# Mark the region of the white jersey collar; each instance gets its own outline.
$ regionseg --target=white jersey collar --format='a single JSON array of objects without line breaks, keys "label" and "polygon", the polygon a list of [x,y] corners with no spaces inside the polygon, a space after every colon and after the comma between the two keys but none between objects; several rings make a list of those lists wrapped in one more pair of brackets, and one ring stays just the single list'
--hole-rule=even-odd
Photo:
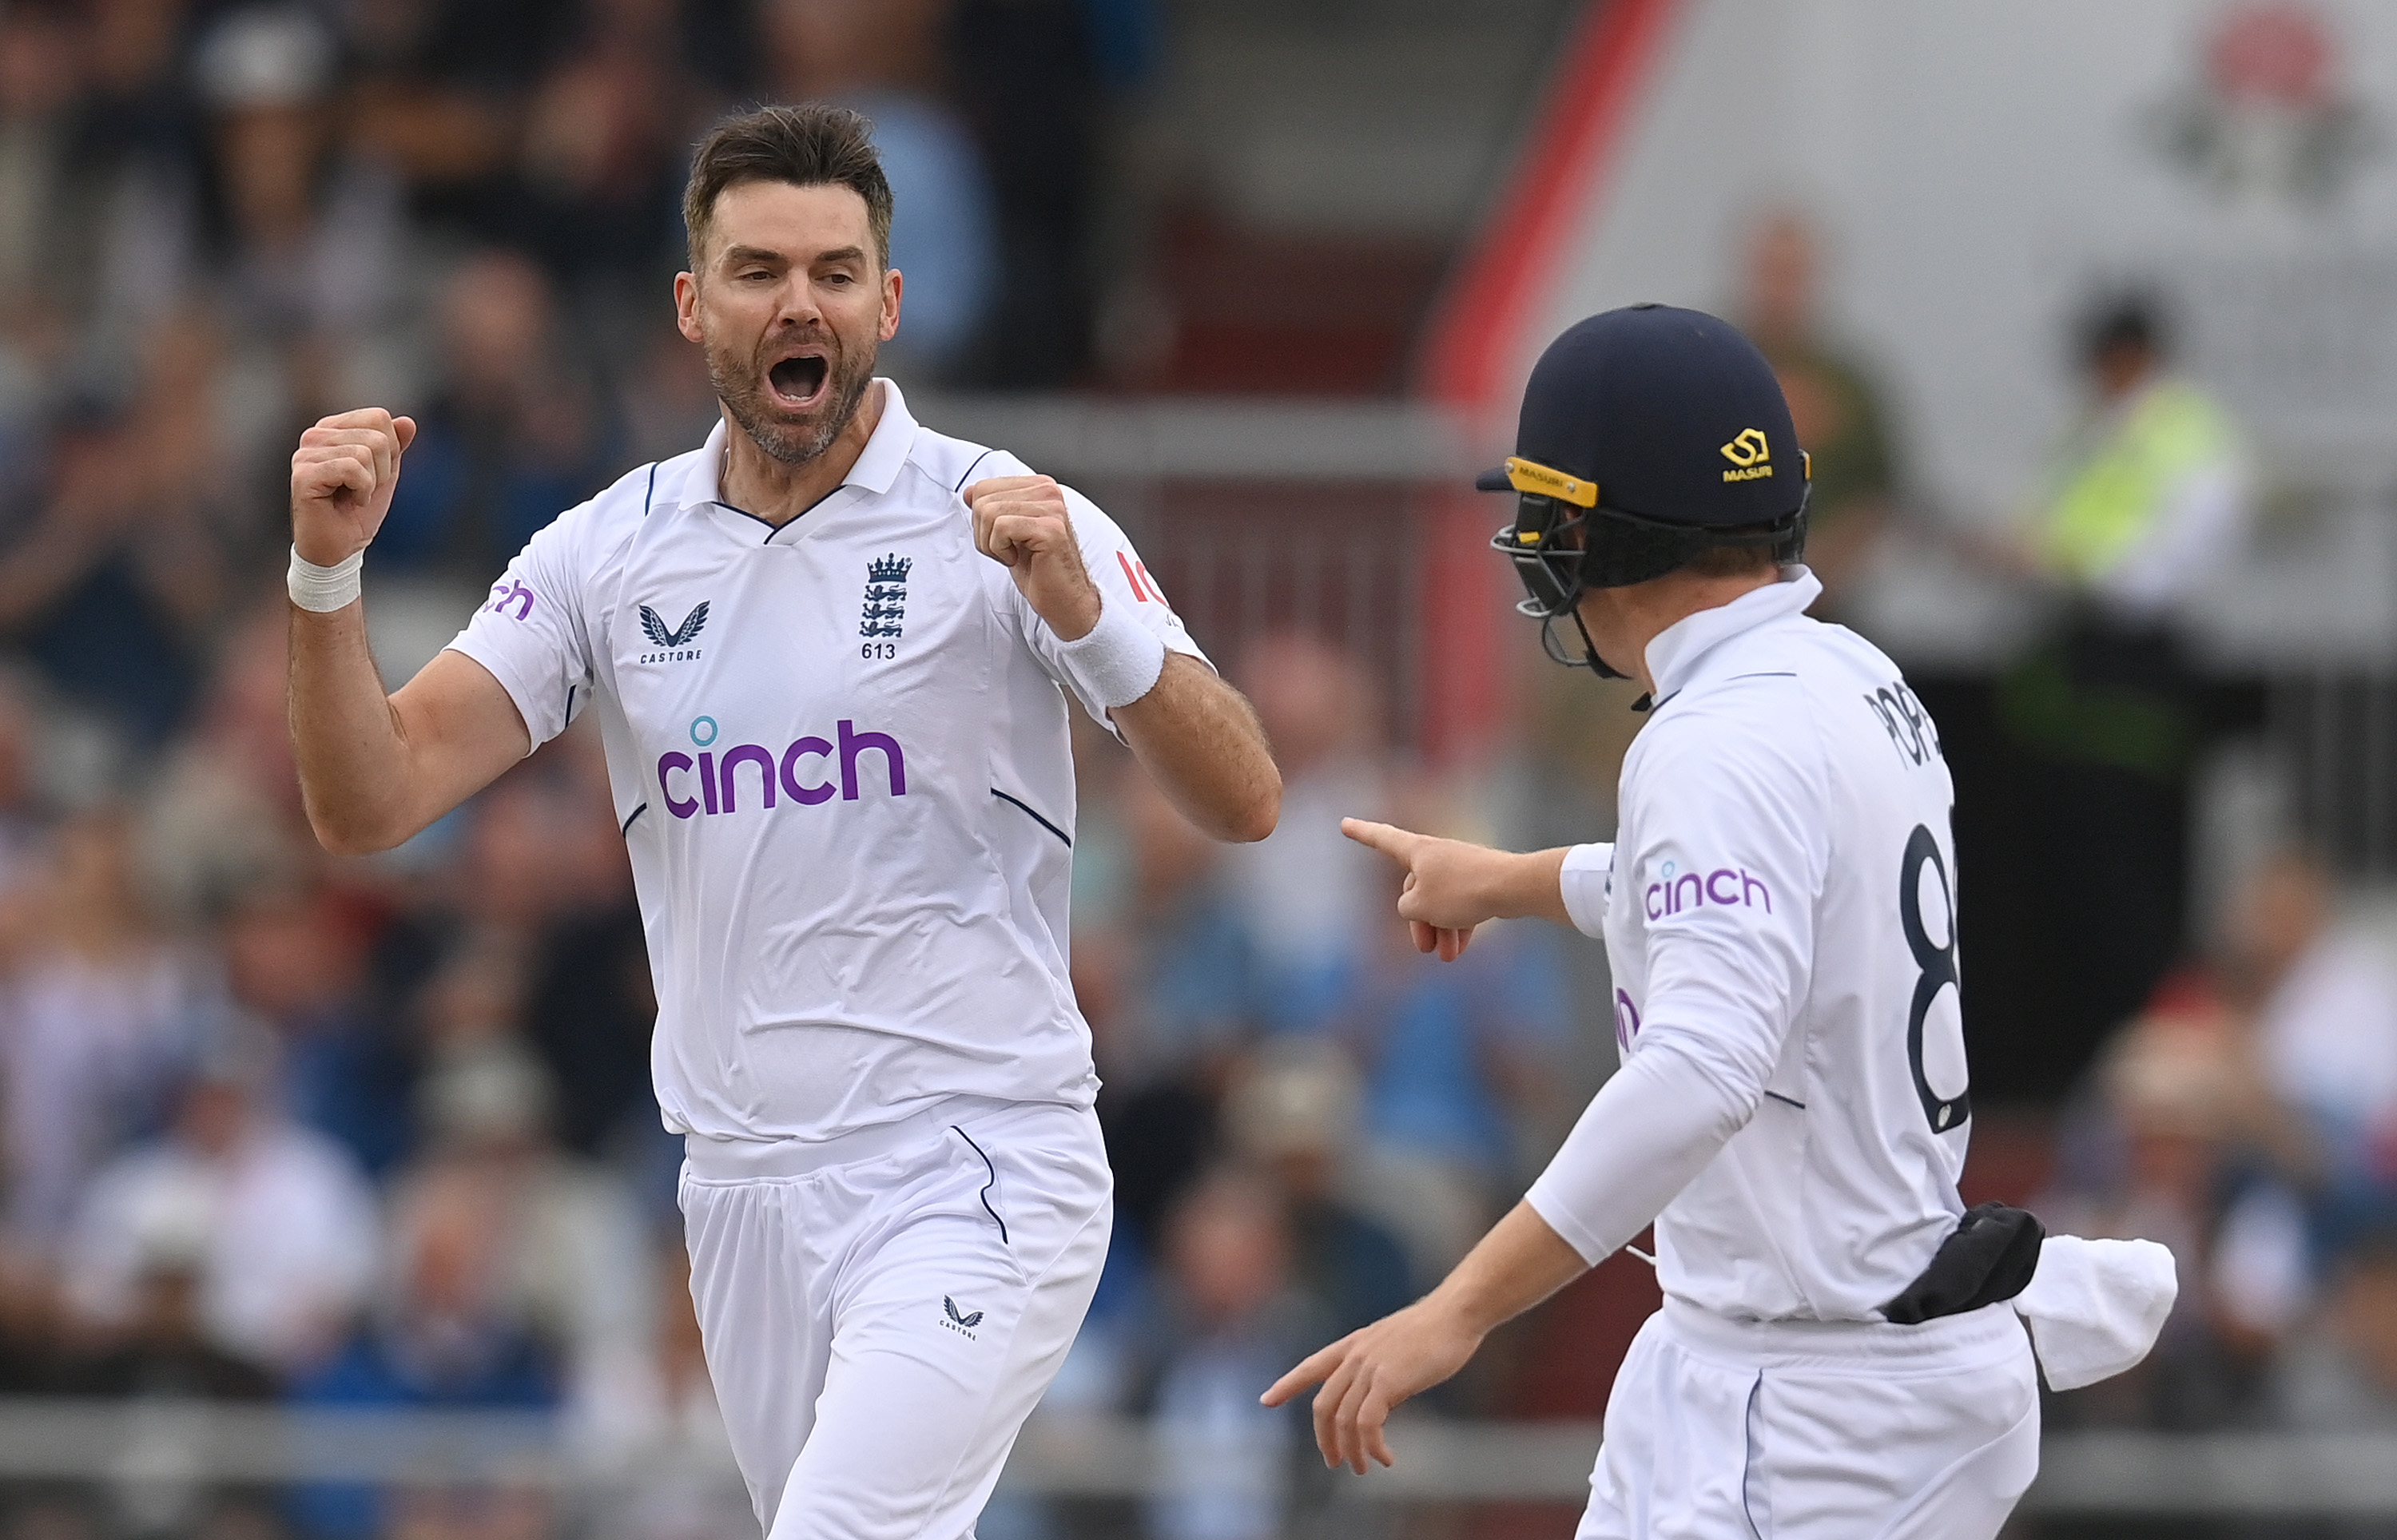
[{"label": "white jersey collar", "polygon": [[1727,604],[1700,610],[1668,626],[1648,644],[1645,657],[1659,705],[1689,682],[1705,657],[1721,644],[1742,633],[1801,614],[1822,593],[1822,582],[1802,565],[1785,566],[1776,581],[1748,592]]},{"label": "white jersey collar", "polygon": [[[874,383],[881,392],[881,415],[871,437],[841,485],[878,495],[889,493],[913,449],[917,425],[908,411],[899,386],[888,378],[877,377]],[[694,507],[721,502],[720,476],[730,429],[728,423],[720,415],[690,468],[679,496],[679,507]]]}]

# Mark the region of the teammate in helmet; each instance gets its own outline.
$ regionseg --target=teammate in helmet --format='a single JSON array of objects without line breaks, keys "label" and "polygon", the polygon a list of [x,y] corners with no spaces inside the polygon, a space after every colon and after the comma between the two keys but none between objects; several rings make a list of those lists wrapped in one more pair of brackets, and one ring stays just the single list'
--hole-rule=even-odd
[{"label": "teammate in helmet", "polygon": [[1576,663],[1559,649],[1553,625],[1570,616],[1581,634],[1585,664],[1605,677],[1631,677],[1599,655],[1578,606],[1584,593],[1642,584],[1694,565],[1710,577],[1765,571],[1764,552],[1777,564],[1795,564],[1802,555],[1810,464],[1795,435],[1778,384],[1751,345],[1725,322],[1699,312],[1646,304],[1589,317],[1564,332],[1539,359],[1526,390],[1515,457],[1478,479],[1479,490],[1518,492],[1517,517],[1493,537],[1493,547],[1510,558],[1529,594],[1518,610],[1543,622],[1543,645],[1558,662]]},{"label": "teammate in helmet", "polygon": [[1553,623],[1572,617],[1588,667],[1638,679],[1654,706],[1622,769],[1617,841],[1520,856],[1349,819],[1343,830],[1407,867],[1399,909],[1423,949],[1454,958],[1482,920],[1540,914],[1607,941],[1620,1064],[1527,1195],[1427,1297],[1315,1353],[1265,1393],[1277,1405],[1319,1383],[1313,1422],[1328,1464],[1393,1463],[1383,1425],[1392,1406],[1455,1374],[1487,1334],[1654,1226],[1664,1307],[1642,1329],[1614,1382],[1581,1536],[1994,1536],[2038,1465],[2038,1366],[2061,1388],[2120,1372],[2146,1353],[2175,1294],[2171,1255],[2149,1242],[2045,1238],[2029,1214],[1957,1196],[1972,1115],[1958,991],[1950,784],[1935,728],[1890,659],[1855,634],[1805,615],[1821,587],[1801,564],[1808,468],[1771,368],[1754,347],[1716,317],[1644,305],[1586,319],[1551,345],[1528,382],[1515,456],[1479,485],[1518,494],[1516,517],[1498,536],[1560,661]]}]

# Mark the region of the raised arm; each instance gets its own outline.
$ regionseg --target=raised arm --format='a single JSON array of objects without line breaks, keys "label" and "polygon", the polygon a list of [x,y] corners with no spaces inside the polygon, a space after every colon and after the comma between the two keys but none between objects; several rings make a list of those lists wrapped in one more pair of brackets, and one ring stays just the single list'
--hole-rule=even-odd
[{"label": "raised arm", "polygon": [[1260,841],[1272,832],[1279,816],[1280,780],[1260,724],[1245,697],[1199,659],[1173,650],[1132,615],[1144,602],[1152,604],[1177,636],[1178,623],[1128,577],[1120,583],[1109,567],[1105,583],[1093,578],[1064,488],[1048,476],[989,477],[965,489],[979,550],[1010,568],[1018,590],[1055,639],[1051,666],[1063,668],[1087,703],[1105,710],[1145,770],[1186,818],[1214,839],[1238,842]]},{"label": "raised arm", "polygon": [[[530,752],[529,735],[509,694],[486,669],[459,653],[443,652],[396,694],[387,696],[368,649],[362,601],[353,598],[328,612],[291,604],[289,721],[307,815],[321,843],[337,854],[361,854],[394,847],[427,826]],[[364,551],[388,512],[403,453],[415,435],[414,422],[379,408],[329,416],[304,433],[292,463],[292,519],[296,556],[318,568],[339,568]]]}]

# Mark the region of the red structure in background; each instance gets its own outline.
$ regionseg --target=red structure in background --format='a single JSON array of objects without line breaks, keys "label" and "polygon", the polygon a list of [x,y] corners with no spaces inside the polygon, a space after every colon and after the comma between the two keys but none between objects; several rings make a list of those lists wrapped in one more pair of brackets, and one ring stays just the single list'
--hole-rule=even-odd
[{"label": "red structure in background", "polygon": [[[1513,364],[1526,352],[1524,328],[1539,324],[1545,294],[1595,192],[1611,181],[1625,137],[1681,0],[1600,0],[1559,60],[1540,117],[1515,173],[1432,316],[1414,393],[1455,413],[1470,444],[1504,444],[1510,437],[1518,387]],[[1502,631],[1512,598],[1511,580],[1487,551],[1488,535],[1503,517],[1498,500],[1459,489],[1430,519],[1425,589],[1425,746],[1439,763],[1469,759],[1503,723],[1507,697],[1491,682],[1503,676]]]}]

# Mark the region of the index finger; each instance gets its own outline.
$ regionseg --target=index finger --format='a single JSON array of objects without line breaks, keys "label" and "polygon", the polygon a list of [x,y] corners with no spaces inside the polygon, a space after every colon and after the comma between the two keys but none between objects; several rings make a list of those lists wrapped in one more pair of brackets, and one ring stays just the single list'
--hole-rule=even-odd
[{"label": "index finger", "polygon": [[1314,1353],[1282,1376],[1260,1397],[1261,1404],[1279,1408],[1309,1387],[1325,1381],[1339,1362],[1342,1344],[1336,1343]]},{"label": "index finger", "polygon": [[982,497],[1056,485],[1053,478],[1044,475],[1024,475],[1021,476],[999,476],[982,479],[966,487],[961,495],[971,508]]},{"label": "index finger", "polygon": [[1411,855],[1425,843],[1427,837],[1388,824],[1351,817],[1343,817],[1340,830],[1347,837],[1411,866]]}]

